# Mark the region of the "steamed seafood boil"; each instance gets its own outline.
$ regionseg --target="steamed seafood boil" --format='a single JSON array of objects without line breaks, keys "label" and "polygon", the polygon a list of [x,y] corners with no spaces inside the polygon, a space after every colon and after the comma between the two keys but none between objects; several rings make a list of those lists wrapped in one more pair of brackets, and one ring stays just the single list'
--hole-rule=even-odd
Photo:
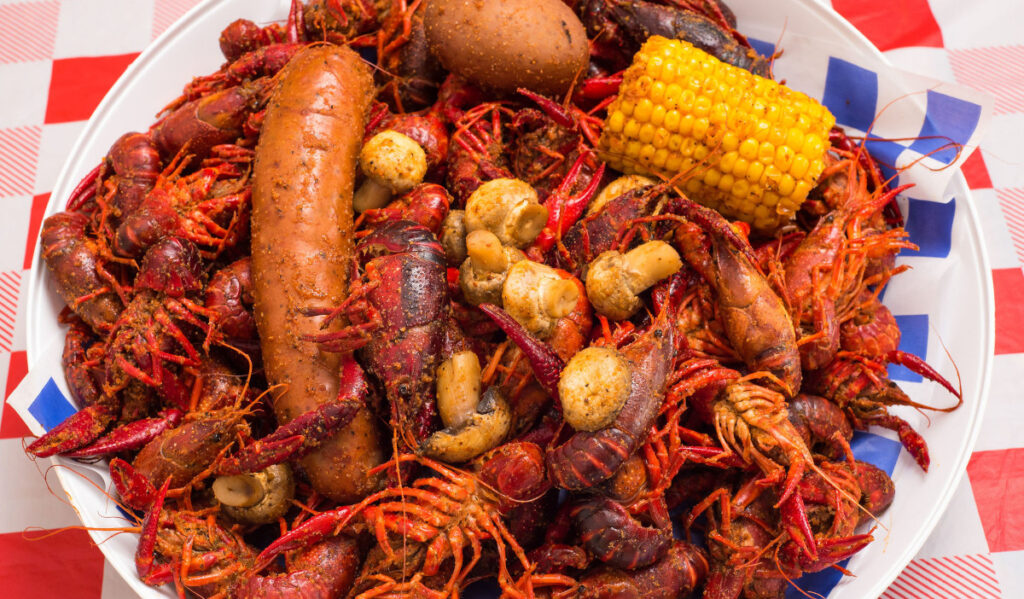
[{"label": "steamed seafood boil", "polygon": [[[112,497],[138,518],[137,574],[147,585],[172,585],[179,597],[455,597],[471,583],[489,578],[505,597],[781,598],[801,575],[835,567],[873,542],[870,525],[892,502],[896,489],[885,471],[853,457],[853,430],[889,429],[925,472],[930,464],[926,442],[892,407],[948,412],[960,406],[960,391],[918,357],[899,350],[900,329],[878,295],[903,269],[894,258],[911,244],[894,199],[901,192],[820,102],[771,79],[771,58],[756,54],[719,0],[416,0],[294,0],[286,22],[265,24],[240,19],[225,26],[219,41],[226,62],[217,72],[193,78],[147,131],[124,133],[42,229],[41,253],[65,309],[64,373],[79,411],[27,447],[32,455],[107,461],[113,482]],[[889,364],[900,364],[945,387],[955,399],[944,407],[918,404],[887,377]]]}]

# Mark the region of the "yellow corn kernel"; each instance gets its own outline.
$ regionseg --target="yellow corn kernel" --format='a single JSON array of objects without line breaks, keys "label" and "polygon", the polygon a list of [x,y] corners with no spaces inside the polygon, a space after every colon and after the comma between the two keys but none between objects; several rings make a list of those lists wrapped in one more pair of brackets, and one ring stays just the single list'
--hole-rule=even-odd
[{"label": "yellow corn kernel", "polygon": [[638,158],[641,164],[645,165],[649,165],[651,163],[654,154],[656,150],[652,145],[648,144],[644,144],[640,151]]},{"label": "yellow corn kernel", "polygon": [[624,127],[625,121],[625,116],[621,111],[617,111],[609,115],[605,126],[610,130],[617,133],[621,133]]},{"label": "yellow corn kernel", "polygon": [[652,101],[647,98],[643,98],[637,103],[632,116],[638,121],[642,123],[646,123],[649,122],[654,105]]},{"label": "yellow corn kernel", "polygon": [[666,85],[662,80],[656,80],[652,85],[648,99],[656,105],[663,105],[665,99]]},{"label": "yellow corn kernel", "polygon": [[666,86],[664,102],[667,110],[672,111],[678,110],[683,92],[682,88],[677,83],[672,83]]},{"label": "yellow corn kernel", "polygon": [[785,144],[795,152],[801,151],[804,141],[804,137],[803,132],[799,129],[794,128],[787,131]]},{"label": "yellow corn kernel", "polygon": [[[738,178],[746,178],[750,166],[750,162],[742,158],[737,158],[732,169],[728,169]],[[727,170],[722,164],[722,170]],[[760,164],[758,161],[756,164]]]},{"label": "yellow corn kernel", "polygon": [[753,139],[747,139],[741,143],[738,149],[740,156],[748,160],[755,160],[758,156],[759,143]]},{"label": "yellow corn kernel", "polygon": [[806,199],[807,196],[812,188],[811,184],[810,184],[802,180],[797,182],[794,189],[792,193],[793,197]]},{"label": "yellow corn kernel", "polygon": [[795,181],[792,176],[788,174],[783,174],[779,180],[778,188],[781,196],[791,196],[795,188]]},{"label": "yellow corn kernel", "polygon": [[691,135],[696,138],[703,140],[707,135],[710,124],[707,118],[695,118],[691,131]]},{"label": "yellow corn kernel", "polygon": [[681,118],[678,128],[678,132],[683,135],[691,135],[695,119],[692,114],[687,114]]},{"label": "yellow corn kernel", "polygon": [[731,190],[732,195],[741,199],[746,199],[750,190],[750,185],[745,179],[736,177]]},{"label": "yellow corn kernel", "polygon": [[695,99],[693,107],[693,114],[699,118],[707,117],[712,108],[712,99],[705,95],[700,95]]},{"label": "yellow corn kernel", "polygon": [[679,125],[681,117],[680,113],[676,110],[670,110],[666,112],[663,122],[663,126],[670,131],[674,132],[679,130]]},{"label": "yellow corn kernel", "polygon": [[713,106],[709,114],[709,119],[712,124],[724,124],[729,114],[729,108],[727,104],[719,103]]},{"label": "yellow corn kernel", "polygon": [[656,80],[660,79],[662,70],[663,58],[658,56],[652,56],[646,63],[646,67],[645,71],[647,75],[651,77],[652,80]]},{"label": "yellow corn kernel", "polygon": [[712,187],[716,187],[723,174],[719,171],[714,169],[710,169],[704,173],[703,180],[705,184]]},{"label": "yellow corn kernel", "polygon": [[651,162],[653,166],[660,169],[664,167],[667,161],[669,155],[668,151],[662,148],[655,151]]},{"label": "yellow corn kernel", "polygon": [[792,176],[797,179],[802,179],[807,173],[810,163],[804,154],[796,154],[793,158],[792,164],[789,171]]},{"label": "yellow corn kernel", "polygon": [[730,174],[727,173],[722,175],[717,185],[718,189],[724,192],[729,192],[735,182],[735,178]]},{"label": "yellow corn kernel", "polygon": [[805,137],[803,148],[801,150],[803,154],[808,155],[821,156],[824,151],[824,145],[821,138],[813,133]]},{"label": "yellow corn kernel", "polygon": [[746,179],[752,183],[760,183],[761,180],[764,173],[765,167],[763,163],[759,161],[751,161],[746,172]]},{"label": "yellow corn kernel", "polygon": [[655,127],[660,127],[664,121],[667,112],[665,106],[661,104],[657,104],[652,111],[650,121]]},{"label": "yellow corn kernel", "polygon": [[793,161],[794,151],[789,147],[785,145],[778,146],[776,153],[774,163],[781,171],[789,171]]},{"label": "yellow corn kernel", "polygon": [[623,136],[632,139],[636,139],[639,133],[641,125],[635,118],[630,118],[626,123],[623,130]]},{"label": "yellow corn kernel", "polygon": [[727,152],[722,158],[719,164],[719,170],[723,172],[730,172],[732,171],[738,157],[738,154],[735,152]]},{"label": "yellow corn kernel", "polygon": [[656,129],[649,121],[647,123],[641,126],[637,137],[642,143],[647,144],[651,143],[653,139]]},{"label": "yellow corn kernel", "polygon": [[662,80],[667,83],[671,83],[675,80],[677,73],[677,63],[671,60],[665,62],[662,66]]},{"label": "yellow corn kernel", "polygon": [[672,152],[666,161],[665,166],[665,170],[672,172],[678,172],[683,162],[683,158],[677,152]]},{"label": "yellow corn kernel", "polygon": [[723,151],[729,152],[738,150],[739,144],[739,137],[733,130],[726,130],[722,138],[722,147]]},{"label": "yellow corn kernel", "polygon": [[691,89],[685,89],[680,93],[679,108],[682,112],[691,113],[693,109],[693,105],[696,99],[696,93]]},{"label": "yellow corn kernel", "polygon": [[775,153],[775,145],[768,141],[761,143],[758,149],[758,159],[769,164],[774,159]]}]

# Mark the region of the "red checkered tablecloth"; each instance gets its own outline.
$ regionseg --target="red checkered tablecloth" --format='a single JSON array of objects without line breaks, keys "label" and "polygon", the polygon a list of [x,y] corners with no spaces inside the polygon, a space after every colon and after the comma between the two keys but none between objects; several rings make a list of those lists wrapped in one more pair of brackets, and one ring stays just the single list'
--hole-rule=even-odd
[{"label": "red checkered tablecloth", "polygon": [[[1015,19],[1024,17],[1024,5],[1016,0],[833,0],[831,4],[879,47],[897,67],[982,90],[996,97],[993,120],[980,148],[963,168],[981,218],[984,242],[991,262],[996,304],[995,364],[987,414],[967,472],[947,511],[918,556],[883,596],[887,599],[1024,597],[1024,405],[1020,392],[1024,361],[1024,176],[1020,147],[1024,131],[1024,31]],[[6,398],[26,374],[25,327],[26,280],[43,212],[58,171],[97,103],[130,62],[158,35],[199,0],[0,0],[0,237],[0,386]],[[47,532],[79,524],[74,512],[44,483],[45,460],[34,464],[23,455],[23,438],[29,431],[10,406],[4,402],[0,426],[0,597],[116,599],[134,597],[82,530]]]}]

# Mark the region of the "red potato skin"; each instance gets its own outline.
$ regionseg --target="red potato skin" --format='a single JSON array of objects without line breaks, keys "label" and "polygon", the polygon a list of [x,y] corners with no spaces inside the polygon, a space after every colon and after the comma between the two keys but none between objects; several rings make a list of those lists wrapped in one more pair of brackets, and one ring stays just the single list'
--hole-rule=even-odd
[{"label": "red potato skin", "polygon": [[[347,274],[353,250],[353,212],[351,203],[357,158],[373,89],[370,71],[353,51],[343,47],[320,46],[303,50],[285,67],[269,105],[257,149],[254,170],[252,226],[252,268],[256,317],[267,376],[271,385],[283,385],[275,397],[274,410],[281,425],[320,405],[337,399],[339,384],[339,355],[320,351],[315,343],[302,340],[304,335],[318,334],[324,318],[304,316],[303,309],[336,307],[347,297]],[[384,455],[375,419],[369,410],[361,410],[348,426],[300,461],[317,491],[340,503],[354,502],[375,490],[378,481],[366,472],[383,461]]]}]

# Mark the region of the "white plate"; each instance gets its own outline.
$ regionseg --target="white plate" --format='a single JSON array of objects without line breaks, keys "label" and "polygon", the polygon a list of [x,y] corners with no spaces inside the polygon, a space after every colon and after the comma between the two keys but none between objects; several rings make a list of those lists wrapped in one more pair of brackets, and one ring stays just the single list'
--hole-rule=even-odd
[{"label": "white plate", "polygon": [[[942,348],[949,348],[963,381],[964,407],[953,414],[932,415],[930,422],[913,411],[900,411],[925,437],[931,450],[932,468],[925,476],[903,451],[892,475],[897,485],[896,499],[876,532],[876,541],[847,565],[857,576],[845,578],[829,595],[831,599],[858,599],[880,595],[921,547],[944,510],[965,469],[979,426],[986,395],[993,351],[994,313],[990,271],[980,238],[978,218],[963,177],[957,173],[942,200],[957,199],[952,235],[952,252],[939,269],[932,258],[903,259],[917,268],[895,280],[884,299],[897,314],[929,314],[930,330],[928,345],[929,362],[955,381],[954,371]],[[125,131],[147,129],[155,115],[193,76],[214,71],[223,60],[216,43],[222,27],[241,16],[263,24],[286,17],[289,0],[206,0],[173,25],[134,62],[104,98],[72,150],[54,188],[46,215],[60,211],[74,186],[104,155],[113,141]],[[744,32],[749,27],[823,39],[865,56],[885,61],[871,43],[836,13],[810,0],[729,0]],[[62,335],[55,318],[63,304],[49,284],[37,250],[30,279],[27,315],[28,358],[30,369],[42,364],[55,368],[60,354],[40,355],[55,337]],[[83,477],[57,468],[58,476],[86,527],[103,528],[114,526],[119,515],[112,502],[87,481],[109,488],[106,468],[59,459],[55,462],[74,467]],[[136,576],[133,558],[137,540],[134,535],[119,535],[107,541],[107,533],[91,532],[109,561],[142,598],[173,597],[172,591],[144,586]],[[948,405],[949,395],[931,383],[900,383],[915,400],[935,405]],[[806,58],[790,52],[776,66]],[[922,289],[945,290],[941,293],[920,293]]]}]

